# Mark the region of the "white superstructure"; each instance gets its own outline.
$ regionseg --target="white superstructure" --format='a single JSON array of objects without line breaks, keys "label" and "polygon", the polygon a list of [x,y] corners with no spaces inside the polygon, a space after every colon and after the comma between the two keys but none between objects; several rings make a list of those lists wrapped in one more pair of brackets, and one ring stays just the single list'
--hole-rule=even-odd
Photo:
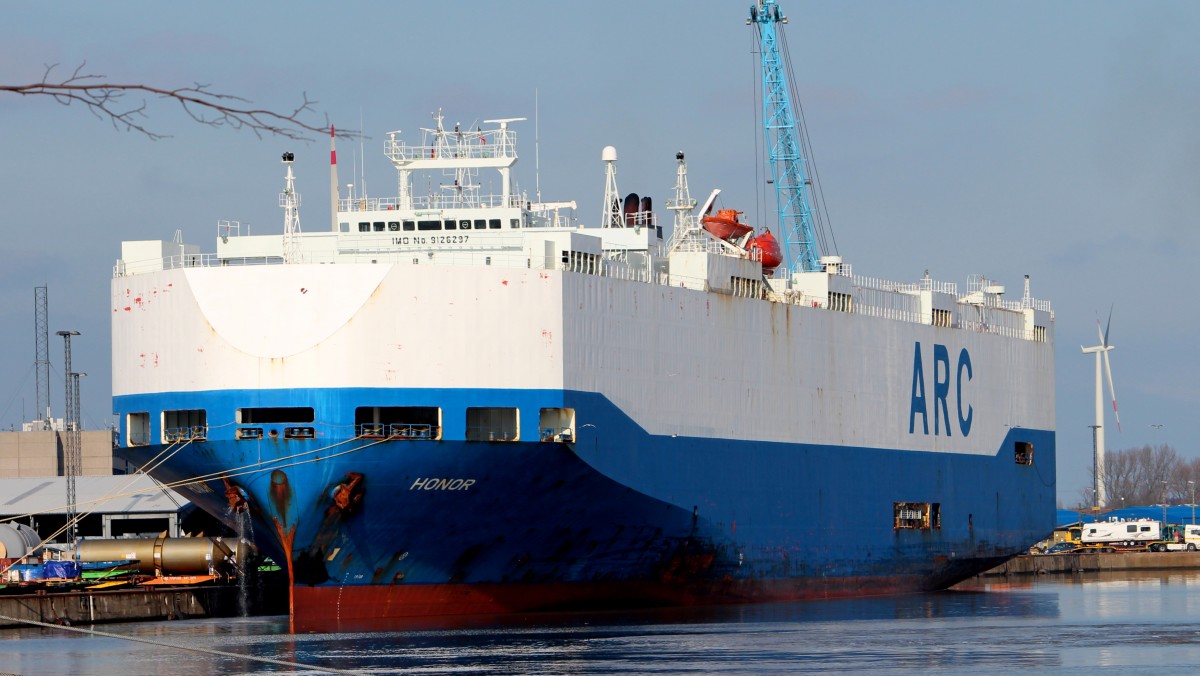
[{"label": "white superstructure", "polygon": [[[858,276],[838,257],[825,257],[823,271],[770,277],[739,243],[718,239],[698,226],[681,152],[671,208],[676,214],[675,234],[668,246],[654,215],[640,209],[597,229],[576,225],[573,202],[534,203],[513,188],[510,172],[517,159],[512,117],[489,129],[444,129],[439,114],[420,145],[408,146],[390,133],[384,149],[398,170],[398,196],[341,198],[336,231],[300,232],[288,158],[284,235],[241,235],[237,223],[221,222],[215,254],[184,243],[124,242],[114,281],[114,396],[182,391],[381,387],[545,389],[603,393],[650,433],[991,455],[1012,428],[1053,429],[1052,312],[1026,290],[1020,301],[1004,301],[1002,287],[982,277],[971,278],[965,290],[927,277],[908,284]],[[500,193],[481,195],[478,169],[498,171]],[[413,172],[429,172],[441,180],[419,196]],[[607,180],[613,184],[615,153],[606,148]],[[1046,397],[1014,396],[1021,392],[1047,393]]]}]

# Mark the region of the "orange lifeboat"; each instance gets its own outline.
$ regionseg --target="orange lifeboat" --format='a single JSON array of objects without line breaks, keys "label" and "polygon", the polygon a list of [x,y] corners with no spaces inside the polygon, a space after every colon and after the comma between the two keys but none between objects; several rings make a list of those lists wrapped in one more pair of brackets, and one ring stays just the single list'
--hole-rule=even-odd
[{"label": "orange lifeboat", "polygon": [[702,227],[719,239],[726,240],[741,237],[752,230],[751,226],[739,222],[738,215],[743,212],[732,209],[721,209],[716,216],[709,215],[702,218]]},{"label": "orange lifeboat", "polygon": [[750,239],[747,245],[747,249],[750,253],[752,259],[760,261],[764,270],[772,270],[779,266],[782,261],[782,254],[780,245],[777,239],[770,233],[769,229],[764,229],[763,233]]}]

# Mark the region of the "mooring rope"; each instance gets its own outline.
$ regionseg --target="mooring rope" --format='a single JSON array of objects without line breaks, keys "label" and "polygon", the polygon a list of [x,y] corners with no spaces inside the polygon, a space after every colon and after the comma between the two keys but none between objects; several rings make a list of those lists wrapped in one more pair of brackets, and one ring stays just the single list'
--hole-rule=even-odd
[{"label": "mooring rope", "polygon": [[361,671],[349,671],[288,661],[204,648],[180,645],[148,639],[111,633],[103,631],[58,625],[29,619],[22,619],[0,615],[0,620],[29,624],[47,628],[131,641],[180,650],[185,650],[221,656],[267,663],[278,665],[331,673],[361,675]]}]

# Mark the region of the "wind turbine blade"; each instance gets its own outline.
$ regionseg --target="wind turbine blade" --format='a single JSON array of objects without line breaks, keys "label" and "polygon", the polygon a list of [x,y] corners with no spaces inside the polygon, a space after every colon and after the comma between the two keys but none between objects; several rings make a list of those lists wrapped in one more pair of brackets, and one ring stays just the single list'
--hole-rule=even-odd
[{"label": "wind turbine blade", "polygon": [[1120,431],[1119,415],[1117,409],[1117,405],[1115,397],[1115,389],[1111,374],[1111,371],[1108,352],[1110,350],[1104,350],[1104,360],[1105,370],[1109,386],[1110,394],[1114,411],[1114,415],[1116,420],[1118,431]]},{"label": "wind turbine blade", "polygon": [[1104,332],[1101,323],[1097,317],[1097,327],[1098,337],[1100,341],[1100,344],[1102,347],[1106,345]]},{"label": "wind turbine blade", "polygon": [[1108,339],[1109,337],[1109,330],[1111,326],[1111,322],[1113,306],[1110,304],[1110,311],[1107,322],[1106,322],[1103,334],[1103,345],[1108,347],[1109,343]]}]

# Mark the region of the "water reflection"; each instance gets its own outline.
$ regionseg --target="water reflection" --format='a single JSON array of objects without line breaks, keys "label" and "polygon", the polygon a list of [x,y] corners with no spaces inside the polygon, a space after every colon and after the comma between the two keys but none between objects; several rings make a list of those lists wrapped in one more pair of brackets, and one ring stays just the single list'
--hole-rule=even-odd
[{"label": "water reflection", "polygon": [[[647,611],[460,618],[410,623],[386,632],[344,632],[333,634],[289,634],[283,617],[109,625],[103,630],[201,649],[219,650],[364,673],[424,672],[488,674],[637,673],[881,672],[991,673],[1021,668],[1076,669],[1106,667],[1138,671],[1146,665],[1183,668],[1200,662],[1200,595],[1187,593],[1200,587],[1200,574],[1162,573],[1108,574],[1022,580],[986,580],[942,593],[839,601]],[[246,660],[97,637],[76,637],[49,630],[0,630],[1,671],[21,673],[267,673],[279,668]]]}]

